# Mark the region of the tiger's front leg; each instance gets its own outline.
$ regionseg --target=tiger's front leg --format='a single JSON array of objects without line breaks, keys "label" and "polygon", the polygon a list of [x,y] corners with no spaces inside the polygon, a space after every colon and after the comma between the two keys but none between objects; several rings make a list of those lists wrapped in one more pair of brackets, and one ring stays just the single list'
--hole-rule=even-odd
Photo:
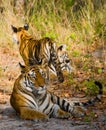
[{"label": "tiger's front leg", "polygon": [[49,69],[48,60],[44,57],[43,61],[42,62],[43,66],[46,70],[45,74],[46,72],[46,77],[45,77],[47,85],[48,84],[50,80],[50,76]]},{"label": "tiger's front leg", "polygon": [[46,121],[49,119],[47,115],[38,111],[37,110],[26,107],[20,107],[20,117],[24,119],[32,120],[39,121],[39,120]]},{"label": "tiger's front leg", "polygon": [[58,80],[60,83],[64,81],[63,73],[62,72],[59,61],[56,57],[55,55],[53,58],[52,56],[53,61],[52,59],[52,63],[55,68],[57,74]]},{"label": "tiger's front leg", "polygon": [[51,62],[55,68],[58,79],[58,80],[60,83],[64,81],[63,73],[62,72],[59,60],[57,55],[57,51],[55,45],[53,45],[53,47],[51,49]]}]

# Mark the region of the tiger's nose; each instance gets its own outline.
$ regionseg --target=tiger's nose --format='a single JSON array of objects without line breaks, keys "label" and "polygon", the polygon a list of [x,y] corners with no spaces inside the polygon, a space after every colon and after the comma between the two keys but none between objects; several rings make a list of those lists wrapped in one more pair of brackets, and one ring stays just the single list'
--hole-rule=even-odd
[{"label": "tiger's nose", "polygon": [[44,86],[42,85],[39,87],[44,88]]},{"label": "tiger's nose", "polygon": [[71,61],[69,60],[65,60],[66,63],[69,63]]}]

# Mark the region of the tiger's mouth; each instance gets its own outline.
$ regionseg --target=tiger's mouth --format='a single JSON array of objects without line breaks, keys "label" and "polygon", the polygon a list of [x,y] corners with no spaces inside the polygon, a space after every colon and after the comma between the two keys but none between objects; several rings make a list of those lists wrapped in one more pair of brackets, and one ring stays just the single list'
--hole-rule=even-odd
[{"label": "tiger's mouth", "polygon": [[46,86],[41,86],[38,88],[34,88],[36,87],[30,88],[32,89],[32,93],[35,95],[37,95],[45,93],[47,90],[46,91]]}]

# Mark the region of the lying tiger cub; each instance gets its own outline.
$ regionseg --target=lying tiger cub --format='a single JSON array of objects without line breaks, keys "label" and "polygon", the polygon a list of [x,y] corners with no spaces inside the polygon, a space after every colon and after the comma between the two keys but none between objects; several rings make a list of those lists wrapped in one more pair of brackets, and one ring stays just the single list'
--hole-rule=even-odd
[{"label": "lying tiger cub", "polygon": [[[21,72],[20,76],[16,79],[11,97],[10,98],[10,102],[12,106],[15,110],[20,116],[20,117],[24,119],[37,120],[45,120],[49,118],[49,117],[60,118],[68,118],[72,115],[81,116],[85,114],[85,111],[81,105],[84,106],[92,102],[81,103],[82,102],[68,102],[65,100],[48,92],[46,88],[45,73],[44,73],[42,68],[37,65],[31,66],[24,66],[20,64]],[[99,87],[100,88],[100,92],[95,99],[100,99],[100,95],[102,94],[101,88],[102,90],[102,86],[100,83],[96,82],[95,82]],[[90,100],[93,102],[95,100]]]}]

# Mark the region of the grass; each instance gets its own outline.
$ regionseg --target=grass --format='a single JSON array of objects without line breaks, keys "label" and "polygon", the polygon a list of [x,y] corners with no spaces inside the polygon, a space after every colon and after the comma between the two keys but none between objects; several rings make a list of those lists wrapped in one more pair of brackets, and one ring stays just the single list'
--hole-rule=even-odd
[{"label": "grass", "polygon": [[[73,0],[63,1],[65,0],[55,2],[55,1],[50,2],[50,0],[47,0],[45,3],[43,0],[37,1],[37,2],[33,0],[33,6],[29,1],[29,5],[27,2],[26,10],[24,12],[21,12],[20,13],[22,6],[20,6],[19,10],[15,15],[14,9],[11,3],[11,0],[9,1],[5,0],[7,1],[3,1],[3,5],[5,9],[3,14],[0,14],[2,18],[0,21],[0,36],[2,37],[0,43],[9,41],[10,42],[11,40],[10,35],[11,35],[10,31],[11,31],[10,25],[13,24],[17,26],[21,26],[26,22],[28,22],[30,26],[31,33],[37,37],[39,37],[38,38],[47,36],[52,38],[56,40],[58,44],[63,43],[67,44],[68,48],[74,44],[74,45],[81,44],[86,45],[91,44],[98,38],[104,38],[105,34],[105,16],[106,10],[104,9],[100,9],[96,11],[94,9],[92,5],[93,4],[89,2],[85,7],[78,11],[74,13],[73,14],[72,8],[75,3]],[[29,6],[31,6],[30,10]],[[4,37],[6,40],[4,41]],[[23,13],[23,17],[22,14],[22,13]]]}]

